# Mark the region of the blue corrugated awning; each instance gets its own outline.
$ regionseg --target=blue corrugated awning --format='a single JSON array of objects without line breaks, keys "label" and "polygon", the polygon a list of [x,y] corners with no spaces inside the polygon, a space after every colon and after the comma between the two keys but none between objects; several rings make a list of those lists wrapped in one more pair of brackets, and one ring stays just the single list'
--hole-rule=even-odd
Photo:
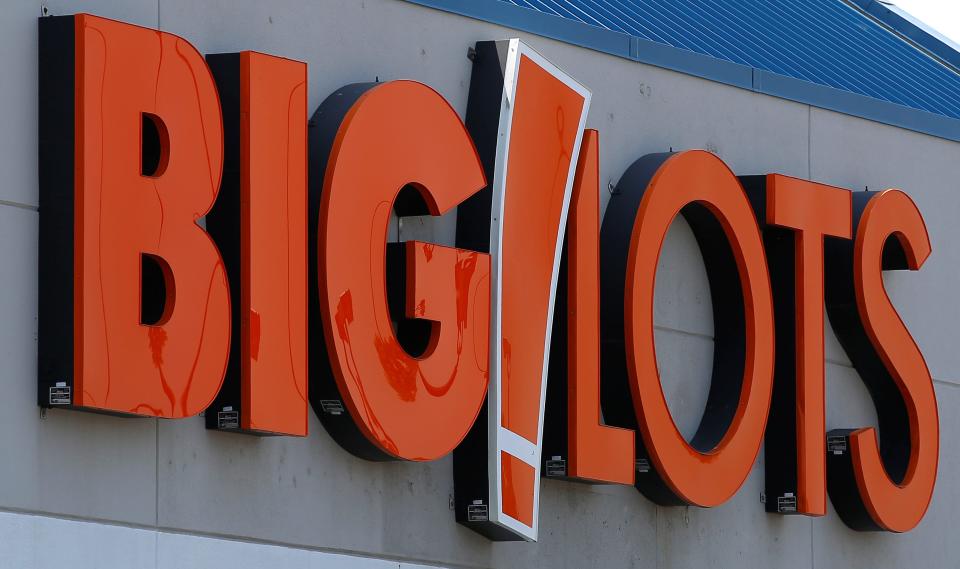
[{"label": "blue corrugated awning", "polygon": [[[588,25],[789,77],[953,118],[960,118],[960,74],[940,58],[854,6],[840,0],[500,0],[506,3]],[[859,7],[866,3],[862,0],[853,0]]]}]

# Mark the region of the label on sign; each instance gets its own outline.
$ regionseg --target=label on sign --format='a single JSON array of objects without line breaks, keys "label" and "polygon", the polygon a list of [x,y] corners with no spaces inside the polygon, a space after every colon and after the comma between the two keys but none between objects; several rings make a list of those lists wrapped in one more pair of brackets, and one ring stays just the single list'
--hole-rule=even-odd
[{"label": "label on sign", "polygon": [[239,411],[226,410],[218,412],[218,428],[223,429],[235,429],[239,428]]},{"label": "label on sign", "polygon": [[49,401],[50,405],[71,405],[71,387],[67,386],[56,386],[49,388]]}]

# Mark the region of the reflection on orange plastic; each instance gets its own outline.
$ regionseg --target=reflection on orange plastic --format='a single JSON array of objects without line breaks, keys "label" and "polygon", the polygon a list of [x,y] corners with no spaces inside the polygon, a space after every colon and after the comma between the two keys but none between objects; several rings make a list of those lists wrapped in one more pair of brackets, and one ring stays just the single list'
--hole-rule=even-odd
[{"label": "reflection on orange plastic", "polygon": [[450,452],[462,440],[477,417],[486,393],[489,340],[489,255],[423,243],[407,242],[407,281],[406,317],[435,321],[429,346],[423,355],[415,358],[406,353],[394,336],[387,304],[385,265],[388,222],[395,196],[407,183],[416,185],[433,216],[442,214],[485,186],[485,177],[473,143],[458,115],[440,95],[425,85],[409,81],[395,81],[376,86],[363,94],[349,111],[337,133],[329,159],[321,201],[319,245],[320,294],[325,337],[338,387],[353,417],[366,437],[389,455],[410,460],[433,460]]},{"label": "reflection on orange plastic", "polygon": [[551,284],[555,269],[555,257],[570,166],[579,129],[580,116],[585,103],[584,97],[523,54],[520,59],[507,167],[500,263],[501,277],[500,305],[502,338],[501,354],[502,426],[534,444],[538,444],[542,383],[544,376],[545,342],[552,324],[549,318]]},{"label": "reflection on orange plastic", "polygon": [[770,173],[767,177],[767,222],[796,230],[795,237],[796,400],[797,446],[797,513],[820,516],[826,515],[825,379],[824,372],[824,235],[850,239],[852,230],[852,204],[850,191],[808,181]]},{"label": "reflection on orange plastic", "polygon": [[503,492],[502,501],[504,513],[528,526],[533,527],[536,472],[535,468],[510,454],[501,451],[501,473]]},{"label": "reflection on orange plastic", "polygon": [[600,228],[599,197],[599,132],[585,129],[574,184],[567,230],[568,240],[568,299],[569,328],[568,341],[568,412],[569,476],[581,479],[626,484],[634,484],[634,434],[632,430],[602,425],[600,410],[599,232]]},{"label": "reflection on orange plastic", "polygon": [[[195,223],[208,212],[218,193],[223,159],[221,110],[214,83],[204,60],[188,42],[171,34],[86,15],[76,16],[76,163],[77,167],[75,257],[75,405],[88,408],[169,418],[192,416],[204,410],[216,395],[224,377],[230,340],[230,298],[222,260],[209,235]],[[163,318],[154,325],[141,325],[141,255],[160,258],[166,278],[166,303]],[[153,178],[141,174],[141,126],[144,113],[159,119],[164,165]]]},{"label": "reflection on orange plastic", "polygon": [[[625,321],[628,368],[636,413],[645,447],[650,454],[657,471],[673,492],[686,503],[704,507],[717,506],[733,496],[749,474],[762,442],[772,393],[774,334],[772,294],[761,236],[749,202],[736,177],[718,157],[705,151],[694,150],[676,154],[667,160],[654,175],[642,199],[632,232],[627,271]],[[720,222],[733,251],[744,296],[746,337],[746,362],[738,406],[730,426],[717,446],[708,452],[700,452],[686,442],[671,418],[660,382],[655,350],[653,308],[657,261],[669,226],[684,206],[694,202],[706,207]]]},{"label": "reflection on orange plastic", "polygon": [[240,53],[241,106],[241,309],[241,367],[242,429],[302,436],[307,434],[307,187],[306,141],[307,69],[304,63],[252,52]]},{"label": "reflection on orange plastic", "polygon": [[866,509],[878,526],[889,531],[905,532],[916,526],[925,514],[931,500],[937,472],[939,452],[939,425],[937,404],[932,378],[920,351],[886,294],[881,275],[882,251],[888,237],[896,237],[905,253],[909,269],[918,270],[932,251],[929,236],[919,211],[911,199],[899,190],[887,190],[869,201],[857,227],[854,255],[854,279],[857,308],[871,342],[896,383],[905,403],[910,429],[910,456],[905,477],[899,485],[889,478],[881,458],[875,428],[859,429],[850,435],[851,455],[857,487]]}]

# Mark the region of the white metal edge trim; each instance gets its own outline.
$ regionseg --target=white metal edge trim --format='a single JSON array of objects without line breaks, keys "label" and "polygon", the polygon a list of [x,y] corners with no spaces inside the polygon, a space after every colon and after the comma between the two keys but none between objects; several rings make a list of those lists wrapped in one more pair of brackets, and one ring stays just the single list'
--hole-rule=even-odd
[{"label": "white metal edge trim", "polygon": [[504,209],[503,189],[506,183],[507,163],[510,141],[519,57],[519,39],[510,39],[508,43],[508,54],[505,66],[493,179],[491,211],[495,213],[490,226],[491,252],[495,254],[492,265],[490,348],[490,378],[488,390],[488,411],[487,416],[488,438],[488,492],[491,503],[488,508],[488,518],[490,522],[518,531],[508,523],[509,517],[502,514],[501,472],[499,427],[499,418],[502,411],[500,398],[501,358],[501,321],[502,307],[500,302],[502,289],[500,276],[502,267],[501,221]]},{"label": "white metal edge trim", "polygon": [[505,428],[499,427],[499,434],[500,450],[504,451],[531,466],[536,468],[539,463],[540,452],[537,445],[529,441],[523,437]]}]

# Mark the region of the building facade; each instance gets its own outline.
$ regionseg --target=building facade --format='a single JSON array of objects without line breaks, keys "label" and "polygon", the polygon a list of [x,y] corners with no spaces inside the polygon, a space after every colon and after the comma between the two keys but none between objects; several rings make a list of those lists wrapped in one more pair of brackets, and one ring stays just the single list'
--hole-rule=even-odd
[{"label": "building facade", "polygon": [[[960,210],[960,127],[949,100],[934,101],[905,92],[870,93],[869,80],[840,90],[821,77],[797,78],[673,46],[664,52],[629,33],[609,31],[502,2],[367,0],[212,1],[144,0],[14,0],[0,13],[0,101],[3,114],[0,196],[0,338],[0,451],[0,568],[91,567],[442,567],[446,568],[605,567],[954,567],[960,550],[954,535],[960,496],[952,481],[960,472],[960,449],[951,434],[960,424],[960,352],[954,347],[960,306],[951,295],[960,279],[960,236],[954,219]],[[918,527],[902,534],[848,529],[829,503],[824,517],[786,516],[765,511],[764,452],[754,461],[750,475],[732,498],[718,507],[658,506],[629,486],[584,484],[542,477],[537,541],[496,542],[456,522],[453,457],[427,462],[361,460],[336,443],[311,410],[306,437],[257,437],[206,429],[202,416],[175,420],[124,417],[37,406],[38,344],[40,193],[39,171],[57,166],[38,156],[38,17],[91,14],[179,35],[205,55],[252,50],[308,63],[308,115],[336,90],[348,84],[411,79],[433,87],[465,118],[473,64],[468,51],[481,41],[518,38],[592,92],[585,127],[599,131],[599,205],[605,210],[627,168],[642,155],[699,148],[719,156],[737,176],[775,173],[858,191],[897,188],[909,195],[923,215],[933,252],[920,271],[885,271],[883,285],[930,368],[939,410],[939,467],[932,502]],[[679,431],[689,440],[696,433],[710,390],[715,335],[710,283],[693,230],[679,217],[671,226],[657,268],[654,314],[657,360],[667,403]],[[826,429],[879,426],[878,410],[828,322],[825,339]],[[456,211],[442,216],[393,216],[389,240],[456,244]],[[836,1],[841,8],[955,76],[951,62],[892,29],[862,4]]]}]

